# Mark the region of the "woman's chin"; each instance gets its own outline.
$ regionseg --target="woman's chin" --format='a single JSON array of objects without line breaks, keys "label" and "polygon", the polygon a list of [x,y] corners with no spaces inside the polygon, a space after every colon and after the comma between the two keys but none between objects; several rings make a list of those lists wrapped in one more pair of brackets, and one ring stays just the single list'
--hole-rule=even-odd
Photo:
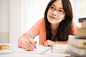
[{"label": "woman's chin", "polygon": [[60,22],[53,21],[49,21],[49,23],[56,24]]}]

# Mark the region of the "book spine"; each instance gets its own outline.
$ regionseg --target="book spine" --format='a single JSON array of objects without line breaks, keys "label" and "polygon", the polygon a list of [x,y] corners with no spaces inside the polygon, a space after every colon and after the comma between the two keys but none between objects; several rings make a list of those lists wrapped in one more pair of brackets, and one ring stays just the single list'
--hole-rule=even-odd
[{"label": "book spine", "polygon": [[86,37],[86,28],[77,28],[77,32],[75,33],[79,36],[83,36]]},{"label": "book spine", "polygon": [[79,47],[86,48],[86,40],[79,40]]},{"label": "book spine", "polygon": [[73,52],[74,52],[79,55],[86,55],[86,49],[80,49],[76,47],[72,46],[74,45],[69,44],[68,43],[67,48]]},{"label": "book spine", "polygon": [[85,19],[86,21],[86,18],[79,18],[79,22],[82,23]]},{"label": "book spine", "polygon": [[82,48],[86,48],[86,40],[82,39],[76,39],[75,36],[69,35],[69,42],[78,47]]},{"label": "book spine", "polygon": [[82,28],[86,28],[86,20],[82,22],[81,26]]}]

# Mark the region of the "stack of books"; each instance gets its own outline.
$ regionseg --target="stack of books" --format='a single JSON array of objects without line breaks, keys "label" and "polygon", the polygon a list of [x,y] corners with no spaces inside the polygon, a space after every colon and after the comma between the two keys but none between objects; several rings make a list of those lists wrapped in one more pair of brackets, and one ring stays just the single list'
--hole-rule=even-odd
[{"label": "stack of books", "polygon": [[86,55],[86,18],[80,18],[79,21],[81,24],[81,28],[77,28],[77,32],[76,35],[71,35],[67,36],[69,37],[69,42],[71,43],[67,45],[67,49],[79,55]]}]

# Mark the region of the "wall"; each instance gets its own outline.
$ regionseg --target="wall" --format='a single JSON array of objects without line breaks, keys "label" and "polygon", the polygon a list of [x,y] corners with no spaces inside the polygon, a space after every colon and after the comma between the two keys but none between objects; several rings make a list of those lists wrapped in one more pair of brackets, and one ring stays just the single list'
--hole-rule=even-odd
[{"label": "wall", "polygon": [[25,24],[26,26],[25,13],[25,1],[27,0],[0,0],[0,43],[17,43],[18,42],[18,38],[24,33],[26,29],[24,28],[26,28]]},{"label": "wall", "polygon": [[25,26],[26,28],[25,24],[26,26],[25,17],[25,0],[11,0],[9,1],[10,3],[9,2],[10,6],[9,4],[10,8],[8,9],[10,9],[10,13],[9,20],[10,21],[9,24],[9,43],[17,43],[18,42],[18,38],[25,32]]},{"label": "wall", "polygon": [[9,29],[8,31],[9,25],[8,26],[9,22],[9,20],[8,22],[9,16],[9,12],[8,14],[9,10],[8,2],[9,4],[8,0],[0,0],[0,44],[1,42],[4,43],[2,42],[8,43],[9,41]]},{"label": "wall", "polygon": [[79,11],[78,7],[79,9],[78,5],[78,1],[76,0],[70,0],[72,6],[73,12],[73,21],[75,24],[76,25],[80,27],[81,27],[81,25],[78,21],[79,17],[78,19],[79,15]]}]

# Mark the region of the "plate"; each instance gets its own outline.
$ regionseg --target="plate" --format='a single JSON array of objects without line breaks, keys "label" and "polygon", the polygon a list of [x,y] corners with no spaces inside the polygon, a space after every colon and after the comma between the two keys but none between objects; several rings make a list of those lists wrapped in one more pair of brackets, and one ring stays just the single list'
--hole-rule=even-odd
[{"label": "plate", "polygon": [[8,45],[10,48],[10,50],[0,50],[0,54],[11,53],[14,51],[12,46]]},{"label": "plate", "polygon": [[12,53],[14,51],[12,50],[0,50],[0,54],[8,53]]}]

